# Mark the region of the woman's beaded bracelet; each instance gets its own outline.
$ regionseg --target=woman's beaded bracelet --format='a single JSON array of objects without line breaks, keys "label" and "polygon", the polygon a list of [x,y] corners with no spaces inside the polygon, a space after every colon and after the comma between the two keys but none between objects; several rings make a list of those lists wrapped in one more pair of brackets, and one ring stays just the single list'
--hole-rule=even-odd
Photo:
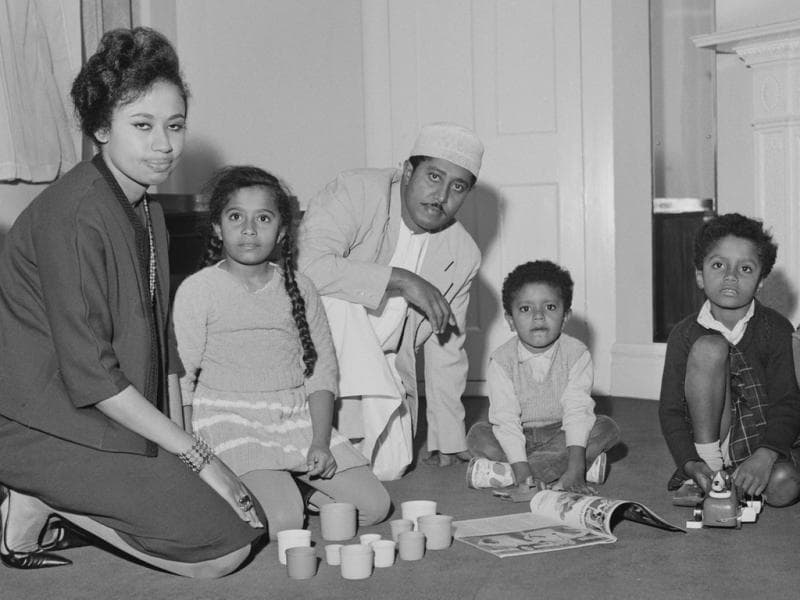
[{"label": "woman's beaded bracelet", "polygon": [[193,444],[189,450],[177,454],[177,457],[194,472],[198,473],[213,459],[215,455],[211,447],[201,438],[195,434],[193,437]]}]

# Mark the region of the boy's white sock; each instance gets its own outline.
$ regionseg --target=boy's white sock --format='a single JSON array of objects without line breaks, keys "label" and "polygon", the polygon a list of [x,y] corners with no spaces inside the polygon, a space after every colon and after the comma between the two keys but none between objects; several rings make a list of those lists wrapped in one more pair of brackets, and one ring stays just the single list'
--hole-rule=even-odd
[{"label": "boy's white sock", "polygon": [[708,465],[711,470],[715,472],[723,469],[723,457],[719,440],[717,440],[709,443],[694,444],[698,454]]}]

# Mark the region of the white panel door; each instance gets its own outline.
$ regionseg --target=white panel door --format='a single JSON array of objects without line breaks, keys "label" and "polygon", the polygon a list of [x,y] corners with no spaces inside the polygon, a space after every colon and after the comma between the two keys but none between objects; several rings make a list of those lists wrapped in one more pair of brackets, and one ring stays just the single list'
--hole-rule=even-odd
[{"label": "white panel door", "polygon": [[[366,94],[390,98],[390,110],[374,112],[390,118],[390,124],[367,120],[368,148],[390,147],[395,162],[405,159],[421,124],[437,120],[456,121],[475,128],[487,148],[479,184],[458,216],[476,240],[483,253],[483,266],[474,286],[468,322],[469,393],[482,393],[489,352],[511,335],[501,313],[500,289],[505,275],[519,263],[543,257],[559,262],[570,270],[576,284],[571,331],[586,339],[582,323],[585,308],[583,195],[580,63],[580,12],[577,0],[395,0],[383,4],[364,0]],[[374,46],[384,30],[388,52]],[[386,62],[382,65],[369,62],[372,52]]]}]

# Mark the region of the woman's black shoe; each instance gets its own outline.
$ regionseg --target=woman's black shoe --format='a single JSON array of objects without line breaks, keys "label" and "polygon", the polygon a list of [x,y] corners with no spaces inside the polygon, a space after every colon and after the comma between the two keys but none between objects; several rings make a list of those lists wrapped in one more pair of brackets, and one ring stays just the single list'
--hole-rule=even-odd
[{"label": "woman's black shoe", "polygon": [[[74,528],[66,521],[59,517],[55,516],[50,519],[47,526],[40,537],[40,550],[46,552],[63,550],[87,546],[92,544],[81,533]],[[53,533],[52,541],[45,543],[41,539],[48,531]]]},{"label": "woman's black shoe", "polygon": [[[6,567],[27,570],[71,565],[72,561],[55,554],[44,552],[40,550],[32,552],[16,552],[12,551],[7,548],[5,536],[6,532],[6,521],[10,507],[8,505],[5,517],[0,524],[0,560]],[[0,491],[0,496],[7,496],[8,492],[4,489]],[[61,541],[62,536],[58,536],[56,540],[56,545]],[[10,503],[10,498],[5,497],[3,501]],[[0,516],[3,512],[0,508]]]},{"label": "woman's black shoe", "polygon": [[15,552],[10,551],[0,546],[0,561],[7,567],[26,570],[46,568],[71,565],[72,561],[55,554],[40,551],[27,553]]}]

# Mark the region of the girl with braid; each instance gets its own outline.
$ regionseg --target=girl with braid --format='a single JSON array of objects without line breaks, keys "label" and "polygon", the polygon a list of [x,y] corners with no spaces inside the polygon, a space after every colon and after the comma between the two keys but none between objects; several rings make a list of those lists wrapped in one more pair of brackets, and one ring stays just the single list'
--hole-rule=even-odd
[{"label": "girl with braid", "polygon": [[294,210],[289,194],[278,179],[256,166],[230,166],[219,171],[208,184],[209,226],[204,267],[181,283],[174,300],[174,320],[179,353],[186,372],[181,381],[185,421],[243,481],[266,512],[270,537],[274,540],[279,530],[302,527],[305,504],[301,488],[312,493],[309,502],[317,506],[332,501],[351,502],[357,506],[360,525],[371,525],[386,517],[390,504],[389,495],[368,466],[368,462],[332,425],[338,370],[327,319],[318,294],[310,280],[295,270]]}]

